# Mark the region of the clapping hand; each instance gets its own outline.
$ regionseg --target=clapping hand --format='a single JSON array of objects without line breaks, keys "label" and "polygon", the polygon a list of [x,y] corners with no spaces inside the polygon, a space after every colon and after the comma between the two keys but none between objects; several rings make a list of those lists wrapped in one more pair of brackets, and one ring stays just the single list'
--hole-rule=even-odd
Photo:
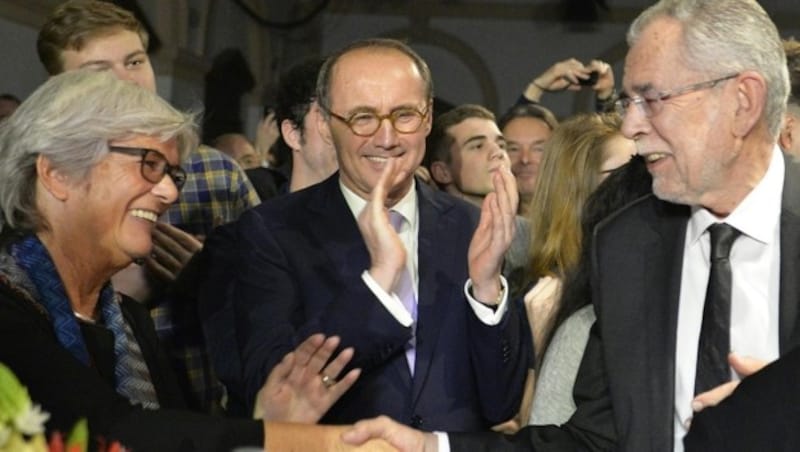
[{"label": "clapping hand", "polygon": [[395,158],[389,158],[372,192],[372,197],[359,215],[357,222],[370,256],[371,263],[369,274],[381,288],[390,294],[398,281],[406,262],[406,250],[399,236],[389,221],[388,212],[386,205],[388,194],[393,185],[394,181],[405,177],[404,171],[399,169]]},{"label": "clapping hand", "polygon": [[486,304],[494,304],[499,297],[501,289],[500,278],[504,257],[512,241],[516,231],[516,216],[518,201],[518,193],[515,178],[506,165],[502,165],[492,176],[494,191],[487,195],[482,203],[480,221],[471,241],[468,254],[469,264],[469,275],[473,285],[473,295],[477,300]]}]

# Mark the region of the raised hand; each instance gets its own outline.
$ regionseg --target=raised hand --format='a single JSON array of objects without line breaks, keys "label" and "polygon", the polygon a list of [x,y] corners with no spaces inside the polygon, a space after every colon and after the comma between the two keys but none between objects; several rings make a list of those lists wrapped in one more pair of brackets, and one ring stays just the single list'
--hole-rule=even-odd
[{"label": "raised hand", "polygon": [[263,161],[269,159],[269,151],[271,147],[280,136],[279,127],[276,121],[275,112],[271,110],[258,124],[256,131],[256,136],[254,146],[259,157]]},{"label": "raised hand", "polygon": [[158,222],[153,231],[153,248],[150,256],[145,259],[146,268],[164,282],[173,282],[195,253],[202,250],[203,242],[194,236],[166,223]]},{"label": "raised hand", "polygon": [[586,66],[592,71],[598,71],[598,80],[592,87],[598,99],[608,100],[613,95],[614,91],[615,83],[613,71],[610,65],[600,60],[593,60]]},{"label": "raised hand", "polygon": [[473,286],[473,294],[478,301],[488,304],[494,304],[498,300],[501,289],[500,278],[504,257],[514,236],[516,228],[516,214],[518,202],[518,193],[514,176],[506,165],[502,165],[493,175],[493,180],[494,191],[487,195],[482,203],[480,221],[471,241],[468,254],[469,273]]},{"label": "raised hand", "polygon": [[586,66],[575,58],[571,58],[556,63],[532,80],[525,91],[524,96],[530,100],[535,101],[539,101],[543,92],[570,90],[576,91],[581,89],[580,80],[589,78],[592,68]]},{"label": "raised hand", "polygon": [[386,205],[387,195],[394,181],[405,177],[393,158],[389,158],[372,192],[372,197],[359,215],[357,222],[370,256],[371,262],[369,274],[387,293],[391,293],[400,276],[406,261],[406,250],[400,238],[389,221],[388,212]]},{"label": "raised hand", "polygon": [[335,336],[326,339],[321,333],[311,336],[285,357],[270,373],[266,382],[257,395],[254,417],[274,421],[309,423],[316,423],[327,411],[353,384],[360,375],[360,369],[353,369],[337,381],[338,376],[353,356],[353,348],[345,349],[329,363],[328,362],[341,341]]}]

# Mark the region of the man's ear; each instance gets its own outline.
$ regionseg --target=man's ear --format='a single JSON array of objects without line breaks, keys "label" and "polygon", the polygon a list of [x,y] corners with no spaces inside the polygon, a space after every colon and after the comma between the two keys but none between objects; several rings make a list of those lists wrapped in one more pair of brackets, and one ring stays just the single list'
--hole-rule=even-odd
[{"label": "man's ear", "polygon": [[738,137],[743,137],[749,134],[761,118],[763,114],[765,102],[767,95],[766,83],[763,77],[759,74],[753,71],[745,71],[737,77],[737,97],[738,105],[735,114],[733,134]]},{"label": "man's ear", "polygon": [[51,160],[41,154],[37,157],[36,166],[37,177],[40,185],[56,199],[63,201],[67,200],[69,196],[70,180],[61,170],[55,168]]},{"label": "man's ear", "polygon": [[778,141],[780,148],[786,151],[792,148],[793,140],[800,137],[793,137],[793,129],[794,123],[797,119],[791,114],[784,114],[784,122],[781,129]]},{"label": "man's ear", "polygon": [[431,163],[430,170],[431,175],[434,181],[441,186],[449,185],[453,183],[453,178],[452,174],[448,165],[441,161],[435,161]]},{"label": "man's ear", "polygon": [[301,132],[299,127],[295,127],[293,123],[289,119],[284,119],[280,125],[281,134],[284,140],[289,147],[293,150],[297,150],[301,149]]}]

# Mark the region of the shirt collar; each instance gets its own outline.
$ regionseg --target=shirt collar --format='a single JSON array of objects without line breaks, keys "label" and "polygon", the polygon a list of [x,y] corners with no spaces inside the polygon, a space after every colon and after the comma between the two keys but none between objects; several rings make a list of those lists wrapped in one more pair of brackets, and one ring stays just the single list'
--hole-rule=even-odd
[{"label": "shirt collar", "polygon": [[[744,234],[764,244],[769,244],[777,235],[773,233],[779,226],[785,171],[785,164],[782,153],[776,145],[772,152],[772,157],[765,175],[735,209],[723,220]],[[695,243],[710,225],[720,221],[706,209],[699,207],[692,207],[692,212],[688,227],[690,243]]]},{"label": "shirt collar", "polygon": [[[412,184],[411,188],[406,195],[397,202],[391,209],[396,211],[401,214],[411,227],[416,226],[417,220],[417,212],[418,198],[416,190],[416,180],[412,178]],[[367,203],[367,200],[362,198],[343,184],[341,178],[339,178],[339,187],[352,214],[356,219]]]}]

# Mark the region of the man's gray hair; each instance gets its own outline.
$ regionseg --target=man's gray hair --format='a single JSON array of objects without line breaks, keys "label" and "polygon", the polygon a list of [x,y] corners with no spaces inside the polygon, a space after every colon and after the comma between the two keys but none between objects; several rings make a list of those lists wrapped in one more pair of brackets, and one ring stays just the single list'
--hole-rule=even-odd
[{"label": "man's gray hair", "polygon": [[128,81],[119,80],[108,71],[100,72],[76,70],[53,76],[33,93],[0,127],[0,205],[6,225],[22,231],[37,231],[47,226],[36,206],[36,160],[39,155],[46,157],[56,167],[73,180],[85,178],[93,167],[109,152],[108,145],[109,141],[130,139],[136,136],[151,136],[163,142],[175,139],[181,160],[198,145],[195,115],[178,111],[157,95]]},{"label": "man's gray hair", "polygon": [[693,70],[706,73],[711,77],[720,77],[748,70],[758,72],[766,79],[767,95],[765,107],[765,117],[771,134],[776,138],[780,129],[789,90],[789,81],[784,50],[776,27],[762,7],[754,0],[662,0],[646,10],[632,23],[627,36],[628,44],[633,47],[643,29],[655,19],[666,16],[675,19],[682,24],[683,52],[687,65]]}]

